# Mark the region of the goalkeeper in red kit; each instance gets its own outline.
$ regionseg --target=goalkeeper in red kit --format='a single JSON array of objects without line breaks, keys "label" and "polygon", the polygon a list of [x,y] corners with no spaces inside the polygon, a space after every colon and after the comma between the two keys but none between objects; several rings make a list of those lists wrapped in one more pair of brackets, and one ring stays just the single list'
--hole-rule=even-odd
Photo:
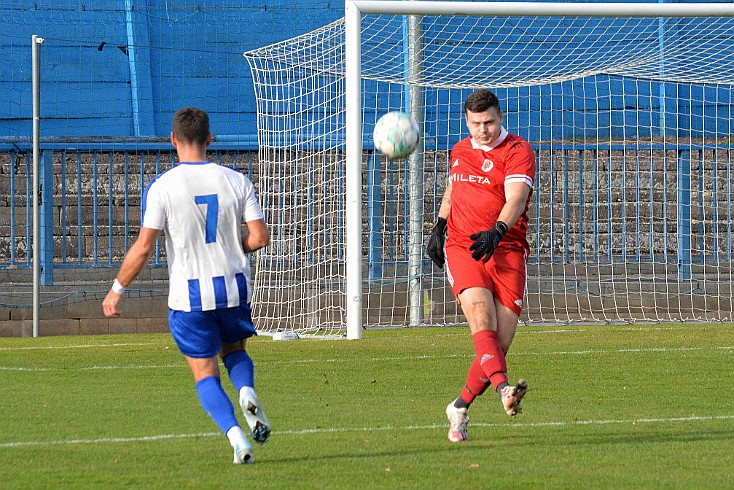
[{"label": "goalkeeper in red kit", "polygon": [[449,180],[439,209],[438,218],[427,246],[428,255],[439,268],[445,266],[448,280],[467,320],[473,339],[476,356],[469,368],[465,384],[459,396],[447,406],[446,413],[450,423],[448,438],[453,442],[467,441],[468,409],[474,400],[492,386],[497,393],[507,414],[513,416],[522,411],[521,401],[527,391],[527,383],[522,379],[513,385],[508,382],[506,356],[512,342],[522,309],[526,282],[526,268],[529,246],[526,236],[528,224],[527,211],[536,171],[535,155],[529,144],[519,136],[508,133],[502,124],[503,116],[498,98],[488,90],[480,89],[469,95],[464,104],[466,122],[470,136],[458,142],[451,151]]}]

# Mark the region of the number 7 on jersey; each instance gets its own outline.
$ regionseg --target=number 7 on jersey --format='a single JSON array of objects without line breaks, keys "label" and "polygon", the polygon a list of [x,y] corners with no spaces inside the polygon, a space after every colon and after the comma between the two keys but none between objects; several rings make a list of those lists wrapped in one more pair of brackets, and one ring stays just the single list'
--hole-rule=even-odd
[{"label": "number 7 on jersey", "polygon": [[202,205],[206,206],[205,240],[205,243],[212,243],[216,241],[216,234],[218,222],[218,198],[216,194],[193,196],[197,205]]}]

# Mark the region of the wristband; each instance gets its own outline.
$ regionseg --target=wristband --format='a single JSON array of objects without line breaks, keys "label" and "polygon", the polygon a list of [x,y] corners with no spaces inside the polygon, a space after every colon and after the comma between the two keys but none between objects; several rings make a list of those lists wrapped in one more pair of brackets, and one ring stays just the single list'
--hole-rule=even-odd
[{"label": "wristband", "polygon": [[508,226],[502,221],[497,221],[495,225],[495,229],[500,232],[502,238],[506,235],[509,230]]},{"label": "wristband", "polygon": [[123,286],[121,284],[117,279],[115,279],[112,286],[111,290],[116,293],[119,294],[123,294],[126,288]]}]

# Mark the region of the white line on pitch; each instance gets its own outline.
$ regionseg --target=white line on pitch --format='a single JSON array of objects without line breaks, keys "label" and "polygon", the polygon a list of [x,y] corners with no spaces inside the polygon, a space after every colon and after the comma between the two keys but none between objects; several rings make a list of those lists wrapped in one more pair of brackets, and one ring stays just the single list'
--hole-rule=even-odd
[{"label": "white line on pitch", "polygon": [[[613,350],[592,350],[570,351],[534,352],[512,352],[509,357],[520,356],[535,356],[546,355],[550,356],[567,355],[612,354],[655,352],[680,352],[695,351],[718,350],[734,350],[734,346],[715,346],[711,347],[690,347],[668,348],[643,348],[635,349],[629,348]],[[476,355],[470,352],[465,354],[458,354],[438,356],[428,355],[369,358],[362,359],[356,358],[342,359],[344,358],[290,360],[286,361],[276,361],[260,360],[259,364],[275,365],[276,364],[294,364],[317,363],[323,362],[327,363],[348,362],[352,363],[356,362],[375,361],[379,362],[390,361],[416,360],[439,359],[470,358]]]},{"label": "white line on pitch", "polygon": [[34,372],[59,371],[83,371],[106,370],[117,370],[130,369],[134,370],[139,369],[167,369],[171,368],[178,369],[188,369],[188,364],[169,364],[167,365],[121,365],[117,366],[113,365],[107,366],[62,367],[44,368],[35,367],[35,368],[4,366],[0,366],[0,371]]},{"label": "white line on pitch", "polygon": [[[698,416],[667,418],[616,419],[608,420],[583,420],[571,421],[516,423],[509,424],[503,423],[472,423],[472,427],[487,427],[494,428],[511,427],[515,428],[532,427],[555,427],[616,424],[628,424],[686,422],[730,420],[734,420],[734,415],[726,415],[722,416]],[[397,427],[393,426],[371,428],[367,427],[358,428],[306,429],[278,432],[279,435],[295,435],[317,433],[358,432],[366,432],[392,430],[411,430],[444,429],[447,424],[432,424],[430,425]]]},{"label": "white line on pitch", "polygon": [[[663,418],[615,419],[603,420],[552,421],[546,422],[514,423],[510,424],[502,423],[473,423],[472,427],[510,427],[514,428],[541,427],[562,427],[619,424],[639,424],[685,422],[716,421],[734,420],[734,415],[724,415],[720,416],[698,416]],[[221,436],[220,432],[207,432],[195,434],[165,434],[152,436],[117,438],[82,439],[47,441],[21,441],[0,443],[0,448],[7,448],[35,446],[115,443],[142,442],[177,439]],[[289,435],[322,434],[352,432],[371,432],[405,430],[422,430],[445,429],[445,424],[430,424],[424,425],[373,427],[341,428],[320,428],[282,431],[274,431],[272,435]]]},{"label": "white line on pitch", "polygon": [[[723,351],[734,351],[734,346],[714,346],[712,347],[688,347],[666,348],[629,348],[613,350],[554,351],[548,352],[513,352],[510,356],[549,356],[603,354],[650,353],[682,352],[716,350]],[[360,358],[300,359],[296,359],[285,361],[277,361],[259,360],[257,364],[264,365],[296,364],[354,362],[374,362],[441,359],[458,359],[475,357],[470,353],[438,356],[432,355],[401,356],[397,357]],[[185,368],[186,364],[169,364],[167,365],[135,365],[105,366],[65,367],[41,368],[37,367],[33,368],[6,366],[0,366],[0,371],[34,372],[57,371],[111,370],[120,369],[152,369]]]},{"label": "white line on pitch", "polygon": [[[591,324],[587,325],[570,325],[564,328],[555,328],[551,326],[547,327],[535,325],[518,326],[517,335],[536,335],[562,333],[578,333],[585,332],[591,329],[608,328],[612,328],[617,331],[628,331],[643,332],[659,330],[671,330],[692,328],[685,324],[664,327],[651,325],[627,326],[620,326],[601,324]],[[144,343],[119,343],[97,344],[86,344],[62,346],[54,346],[50,345],[38,346],[0,347],[0,351],[36,350],[55,349],[77,349],[107,347],[120,347],[161,345],[165,346],[165,343],[153,342],[146,342]],[[439,334],[435,337],[448,337],[467,336],[465,331],[455,332]],[[721,328],[734,327],[734,323],[716,323],[711,325],[716,328]],[[395,336],[394,338],[398,338],[403,336]],[[526,330],[528,329],[538,329],[536,330]]]},{"label": "white line on pitch", "polygon": [[[606,332],[634,332],[643,333],[657,331],[684,330],[695,328],[703,324],[697,323],[688,324],[682,323],[678,325],[661,326],[653,324],[641,324],[637,325],[617,324],[592,324],[564,325],[558,326],[550,325],[546,326],[540,325],[519,325],[517,329],[517,335],[534,335],[557,334],[571,333],[572,334],[591,332],[602,329]],[[445,337],[464,337],[469,335],[469,331],[467,325],[454,325],[456,326],[438,327],[428,327],[432,329],[439,329],[443,328],[452,329],[449,332],[433,334],[432,338]],[[706,325],[706,327],[715,329],[726,328],[734,328],[734,323],[714,323]],[[395,335],[390,337],[391,339],[411,337],[408,335]]]},{"label": "white line on pitch", "polygon": [[698,324],[686,324],[667,326],[640,325],[636,326],[632,325],[627,326],[613,325],[580,325],[575,327],[571,326],[564,328],[559,328],[535,326],[519,326],[517,330],[517,334],[524,335],[538,335],[560,333],[582,333],[593,332],[594,329],[604,329],[605,332],[631,332],[644,333],[656,331],[687,330],[698,327],[706,327],[714,329],[729,328],[734,328],[734,324],[730,323],[715,323],[705,326]]},{"label": "white line on pitch", "polygon": [[576,355],[599,354],[637,353],[654,352],[679,352],[696,351],[719,350],[734,350],[734,346],[709,346],[705,347],[687,347],[665,348],[629,348],[613,350],[592,350],[570,351],[542,352],[525,352],[511,353],[510,355],[520,356],[559,355]]},{"label": "white line on pitch", "polygon": [[115,443],[140,442],[151,441],[174,439],[221,436],[221,432],[206,432],[208,433],[190,434],[168,434],[153,436],[118,438],[84,439],[49,441],[34,441],[18,442],[0,443],[0,448],[5,447],[37,446],[48,445],[63,445],[86,444]]},{"label": "white line on pitch", "polygon": [[154,342],[148,342],[146,343],[123,343],[101,344],[87,344],[63,346],[31,346],[9,347],[0,347],[0,351],[36,350],[57,349],[78,349],[87,348],[110,347],[120,347],[139,346],[162,345]]}]

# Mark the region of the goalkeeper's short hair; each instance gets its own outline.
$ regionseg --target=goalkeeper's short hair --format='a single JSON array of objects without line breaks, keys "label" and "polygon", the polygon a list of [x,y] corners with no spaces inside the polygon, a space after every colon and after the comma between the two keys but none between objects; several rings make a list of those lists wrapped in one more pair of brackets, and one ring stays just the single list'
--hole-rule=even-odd
[{"label": "goalkeeper's short hair", "polygon": [[499,112],[501,109],[498,97],[492,92],[486,89],[480,89],[475,91],[467,97],[464,105],[465,113],[470,112],[477,113],[484,112],[494,107]]}]

